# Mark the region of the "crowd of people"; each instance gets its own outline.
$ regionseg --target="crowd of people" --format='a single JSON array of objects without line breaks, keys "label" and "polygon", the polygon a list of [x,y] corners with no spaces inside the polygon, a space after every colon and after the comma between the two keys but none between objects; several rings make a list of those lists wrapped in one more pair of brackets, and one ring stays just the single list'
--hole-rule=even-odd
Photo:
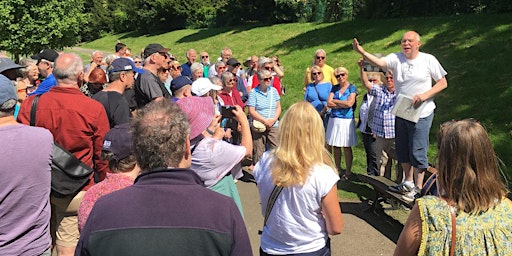
[{"label": "crowd of people", "polygon": [[[397,185],[388,189],[403,194],[404,200],[417,201],[398,241],[395,255],[429,255],[441,249],[444,253],[454,250],[459,255],[472,255],[485,252],[489,255],[507,255],[511,253],[512,219],[509,214],[512,203],[506,197],[508,192],[500,179],[492,146],[483,127],[472,119],[444,124],[439,133],[438,197],[421,196],[424,172],[428,167],[427,150],[435,106],[433,98],[447,86],[446,72],[434,56],[419,51],[422,42],[418,33],[410,31],[402,35],[401,52],[382,56],[366,52],[354,38],[353,49],[362,56],[358,63],[362,89],[366,90],[356,123],[358,86],[349,81],[349,70],[344,67],[333,68],[326,64],[327,54],[322,48],[316,51],[304,77],[304,100],[294,104],[284,113],[280,101],[286,91],[282,81],[286,71],[278,57],[252,56],[240,63],[229,48],[222,48],[219,58],[212,62],[207,51],[197,53],[193,48],[186,51],[186,62],[182,64],[160,43],[147,44],[139,56],[131,56],[130,49],[119,41],[115,46],[115,53],[104,57],[101,51],[93,51],[88,65],[75,54],[46,49],[16,64],[8,58],[0,58],[0,119],[2,178],[0,184],[0,230],[0,255],[68,255],[159,255],[171,252],[178,255],[253,255],[244,221],[244,213],[236,181],[244,178],[243,166],[252,173],[259,190],[262,213],[265,217],[259,255],[331,255],[329,235],[341,234],[343,223],[337,190],[338,181],[351,181],[352,175],[353,147],[357,145],[357,128],[360,132],[366,155],[366,174],[391,177],[391,164],[395,164]],[[75,193],[65,195],[53,192],[52,151],[54,144],[59,145],[94,170],[86,184]],[[420,113],[417,122],[394,114],[393,109],[400,95],[407,95]],[[482,148],[474,147],[472,141],[481,141]],[[21,152],[35,148],[29,157]],[[449,211],[456,212],[456,217],[450,219]],[[473,228],[478,237],[470,237]],[[345,168],[341,168],[343,153]]]}]

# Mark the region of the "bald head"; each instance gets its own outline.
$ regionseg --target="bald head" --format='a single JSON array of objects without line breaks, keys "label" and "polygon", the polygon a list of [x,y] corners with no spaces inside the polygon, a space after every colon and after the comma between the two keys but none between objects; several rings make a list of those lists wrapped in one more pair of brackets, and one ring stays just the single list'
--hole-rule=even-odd
[{"label": "bald head", "polygon": [[408,59],[413,59],[417,57],[419,53],[419,49],[421,45],[421,41],[420,36],[417,32],[413,31],[407,31],[403,36],[401,42],[401,48],[403,53],[406,57]]},{"label": "bald head", "polygon": [[70,84],[77,85],[83,78],[83,64],[82,60],[78,55],[70,53],[64,53],[59,56],[55,61],[53,73],[57,81],[57,85],[66,84]]}]

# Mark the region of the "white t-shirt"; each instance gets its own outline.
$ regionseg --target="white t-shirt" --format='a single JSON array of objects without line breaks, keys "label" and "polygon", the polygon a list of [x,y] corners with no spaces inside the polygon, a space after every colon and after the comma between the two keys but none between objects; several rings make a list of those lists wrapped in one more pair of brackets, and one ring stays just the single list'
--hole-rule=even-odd
[{"label": "white t-shirt", "polygon": [[224,141],[208,137],[203,139],[200,141],[192,154],[192,163],[190,168],[198,174],[206,187],[210,187],[214,185],[224,177],[229,172],[231,172],[234,178],[239,178],[243,175],[241,167],[241,161],[244,157],[247,149],[243,146],[233,145]]},{"label": "white t-shirt", "polygon": [[[384,58],[387,64],[387,68],[393,71],[396,91],[399,94],[403,94],[411,97],[417,94],[423,93],[431,89],[433,85],[432,80],[438,81],[444,77],[447,73],[436,58],[430,54],[420,52],[416,58],[411,60],[407,59],[404,54],[402,52],[390,54]],[[433,112],[436,107],[432,97],[423,104],[427,104],[420,115],[421,118],[426,117],[433,113]]]},{"label": "white t-shirt", "polygon": [[[264,252],[277,255],[282,254],[301,253],[314,252],[324,247],[328,236],[326,231],[325,220],[322,215],[321,210],[321,201],[338,181],[340,177],[329,166],[322,164],[318,164],[312,170],[309,177],[303,186],[296,186],[284,188],[278,196],[261,237],[261,247]],[[272,153],[266,152],[255,166],[254,171],[254,176],[258,186],[261,201],[262,213],[264,215],[269,197],[275,185],[272,182],[270,166],[272,158]]]}]

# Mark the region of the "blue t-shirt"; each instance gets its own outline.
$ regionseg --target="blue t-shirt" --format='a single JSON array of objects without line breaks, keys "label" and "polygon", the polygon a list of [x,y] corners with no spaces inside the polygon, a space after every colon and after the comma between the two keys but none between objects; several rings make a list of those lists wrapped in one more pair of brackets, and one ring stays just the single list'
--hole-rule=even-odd
[{"label": "blue t-shirt", "polygon": [[[341,87],[339,84],[332,87],[332,91],[330,92],[334,94],[333,100],[334,99],[344,101],[348,100],[350,94],[355,93],[357,96],[357,89],[355,85],[351,84],[349,84],[349,85],[345,91],[340,94],[340,91]],[[336,118],[353,119],[354,117],[354,112],[353,107],[349,107],[351,108],[341,108],[333,109],[332,108],[330,117],[332,118]]]},{"label": "blue t-shirt", "polygon": [[316,89],[314,83],[309,83],[306,88],[306,91],[304,96],[304,100],[310,102],[315,108],[318,112],[322,111],[323,107],[327,105],[327,101],[330,93],[332,89],[332,84],[329,82],[324,82],[316,85]]},{"label": "blue t-shirt", "polygon": [[37,88],[34,92],[30,93],[29,96],[34,95],[40,95],[45,93],[49,91],[51,87],[56,86],[57,84],[56,80],[53,74],[50,74]]},{"label": "blue t-shirt", "polygon": [[181,65],[182,69],[181,74],[182,76],[186,76],[190,78],[192,78],[192,73],[190,68],[192,64],[189,64],[188,62],[186,63],[185,63]]}]

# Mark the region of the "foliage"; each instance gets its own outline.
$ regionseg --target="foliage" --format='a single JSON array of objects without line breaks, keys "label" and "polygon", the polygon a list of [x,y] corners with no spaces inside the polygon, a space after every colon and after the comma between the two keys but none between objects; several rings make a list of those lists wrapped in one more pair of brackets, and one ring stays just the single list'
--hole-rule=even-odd
[{"label": "foliage", "polygon": [[6,50],[14,55],[17,61],[21,55],[36,53],[45,48],[62,49],[65,47],[74,45],[80,41],[79,33],[82,27],[85,17],[82,12],[83,8],[83,0],[70,0],[66,1],[54,0],[47,0],[43,1],[35,0],[2,0],[0,3],[0,49]]}]

